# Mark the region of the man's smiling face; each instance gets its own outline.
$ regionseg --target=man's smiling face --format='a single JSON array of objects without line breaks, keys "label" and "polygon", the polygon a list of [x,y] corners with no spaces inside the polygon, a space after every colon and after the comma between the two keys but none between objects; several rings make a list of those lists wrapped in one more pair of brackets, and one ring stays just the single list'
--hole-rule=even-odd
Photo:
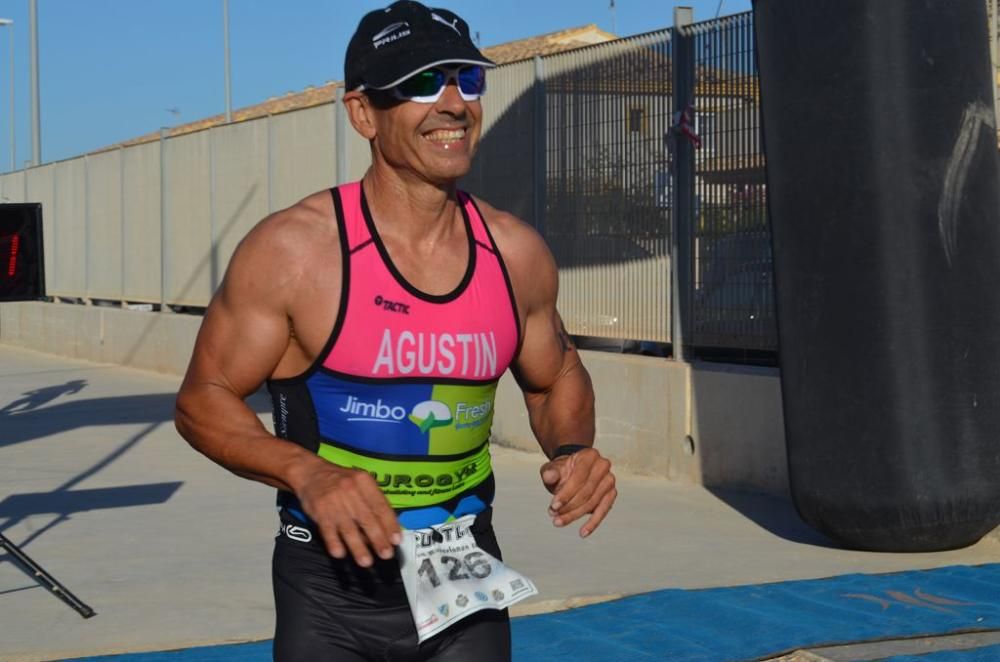
[{"label": "man's smiling face", "polygon": [[375,129],[374,148],[386,162],[394,167],[412,171],[421,178],[436,184],[452,183],[468,173],[480,138],[482,109],[480,100],[466,101],[461,97],[456,82],[452,80],[448,82],[440,98],[431,104],[406,101],[391,103],[369,102]]}]

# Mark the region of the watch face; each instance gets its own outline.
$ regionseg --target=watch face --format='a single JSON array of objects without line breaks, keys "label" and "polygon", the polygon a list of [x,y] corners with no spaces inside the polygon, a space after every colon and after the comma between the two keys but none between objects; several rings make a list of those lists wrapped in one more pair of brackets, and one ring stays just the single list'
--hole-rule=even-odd
[{"label": "watch face", "polygon": [[40,203],[27,203],[25,204],[0,204],[0,301],[36,300],[45,296],[45,286],[42,235],[42,211]]}]

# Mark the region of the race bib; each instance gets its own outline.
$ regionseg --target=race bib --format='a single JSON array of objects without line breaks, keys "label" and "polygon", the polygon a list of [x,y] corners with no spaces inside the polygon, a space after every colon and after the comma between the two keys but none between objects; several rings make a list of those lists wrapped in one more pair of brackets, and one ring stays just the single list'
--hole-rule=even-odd
[{"label": "race bib", "polygon": [[484,609],[502,609],[538,593],[531,580],[509,568],[476,544],[471,528],[476,515],[468,515],[451,522],[426,529],[404,530],[404,538],[398,553],[402,578],[420,643],[465,617]]}]

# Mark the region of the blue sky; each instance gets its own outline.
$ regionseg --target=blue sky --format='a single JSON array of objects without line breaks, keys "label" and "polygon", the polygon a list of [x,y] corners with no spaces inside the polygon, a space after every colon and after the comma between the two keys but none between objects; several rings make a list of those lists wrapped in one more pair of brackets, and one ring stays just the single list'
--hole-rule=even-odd
[{"label": "blue sky", "polygon": [[[42,162],[65,159],[167,126],[191,121],[225,111],[222,23],[222,0],[38,0]],[[343,54],[351,34],[363,13],[388,4],[390,0],[229,0],[233,109],[343,77]],[[591,23],[612,31],[611,0],[439,0],[426,4],[448,7],[464,17],[486,46]],[[0,0],[0,17],[14,20],[16,153],[19,168],[31,155],[28,0]],[[615,32],[624,37],[670,26],[674,4],[659,0],[615,0]],[[9,27],[0,28],[0,173],[10,169],[9,119]],[[690,0],[676,4],[693,7],[696,21],[713,18],[719,9],[720,0]],[[750,10],[750,0],[722,0],[721,16]]]}]

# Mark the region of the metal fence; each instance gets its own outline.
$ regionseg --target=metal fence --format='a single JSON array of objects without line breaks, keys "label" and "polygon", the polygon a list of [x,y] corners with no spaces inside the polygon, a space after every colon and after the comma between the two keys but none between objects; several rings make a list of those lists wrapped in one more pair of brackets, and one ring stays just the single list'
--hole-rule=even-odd
[{"label": "metal fence", "polygon": [[582,335],[668,342],[666,321],[670,319],[669,256],[671,210],[665,186],[669,161],[663,137],[668,135],[672,103],[669,94],[671,42],[668,30],[617,41],[610,47],[584,49],[551,58],[545,62],[546,154],[547,159],[545,233],[560,267],[561,287],[560,303],[568,328]]},{"label": "metal fence", "polygon": [[[550,244],[561,271],[560,309],[571,334],[677,344],[696,348],[776,349],[772,296],[751,14],[668,29],[500,67],[490,74],[483,137],[475,166],[461,185],[534,224]],[[239,239],[262,217],[314,191],[362,176],[368,162],[368,145],[348,127],[340,103],[332,103],[0,175],[0,198],[11,202],[40,201],[43,206],[48,292],[62,300],[160,304],[165,310],[206,306]]]},{"label": "metal fence", "polygon": [[551,246],[560,268],[560,309],[570,331],[578,335],[675,343],[683,333],[685,345],[697,351],[731,349],[773,351],[777,348],[756,71],[754,55],[752,15],[748,14],[645,34],[500,69],[491,82],[490,97],[497,99],[496,79],[501,76],[505,96],[485,111],[496,113],[468,185],[476,192],[501,202],[536,225]]},{"label": "metal fence", "polygon": [[775,350],[777,345],[769,232],[766,214],[766,188],[759,116],[759,89],[755,65],[753,24],[749,13],[691,27],[696,74],[694,122],[702,144],[695,152],[695,197],[692,323],[689,335],[691,345],[699,347],[730,347],[754,350]]}]

